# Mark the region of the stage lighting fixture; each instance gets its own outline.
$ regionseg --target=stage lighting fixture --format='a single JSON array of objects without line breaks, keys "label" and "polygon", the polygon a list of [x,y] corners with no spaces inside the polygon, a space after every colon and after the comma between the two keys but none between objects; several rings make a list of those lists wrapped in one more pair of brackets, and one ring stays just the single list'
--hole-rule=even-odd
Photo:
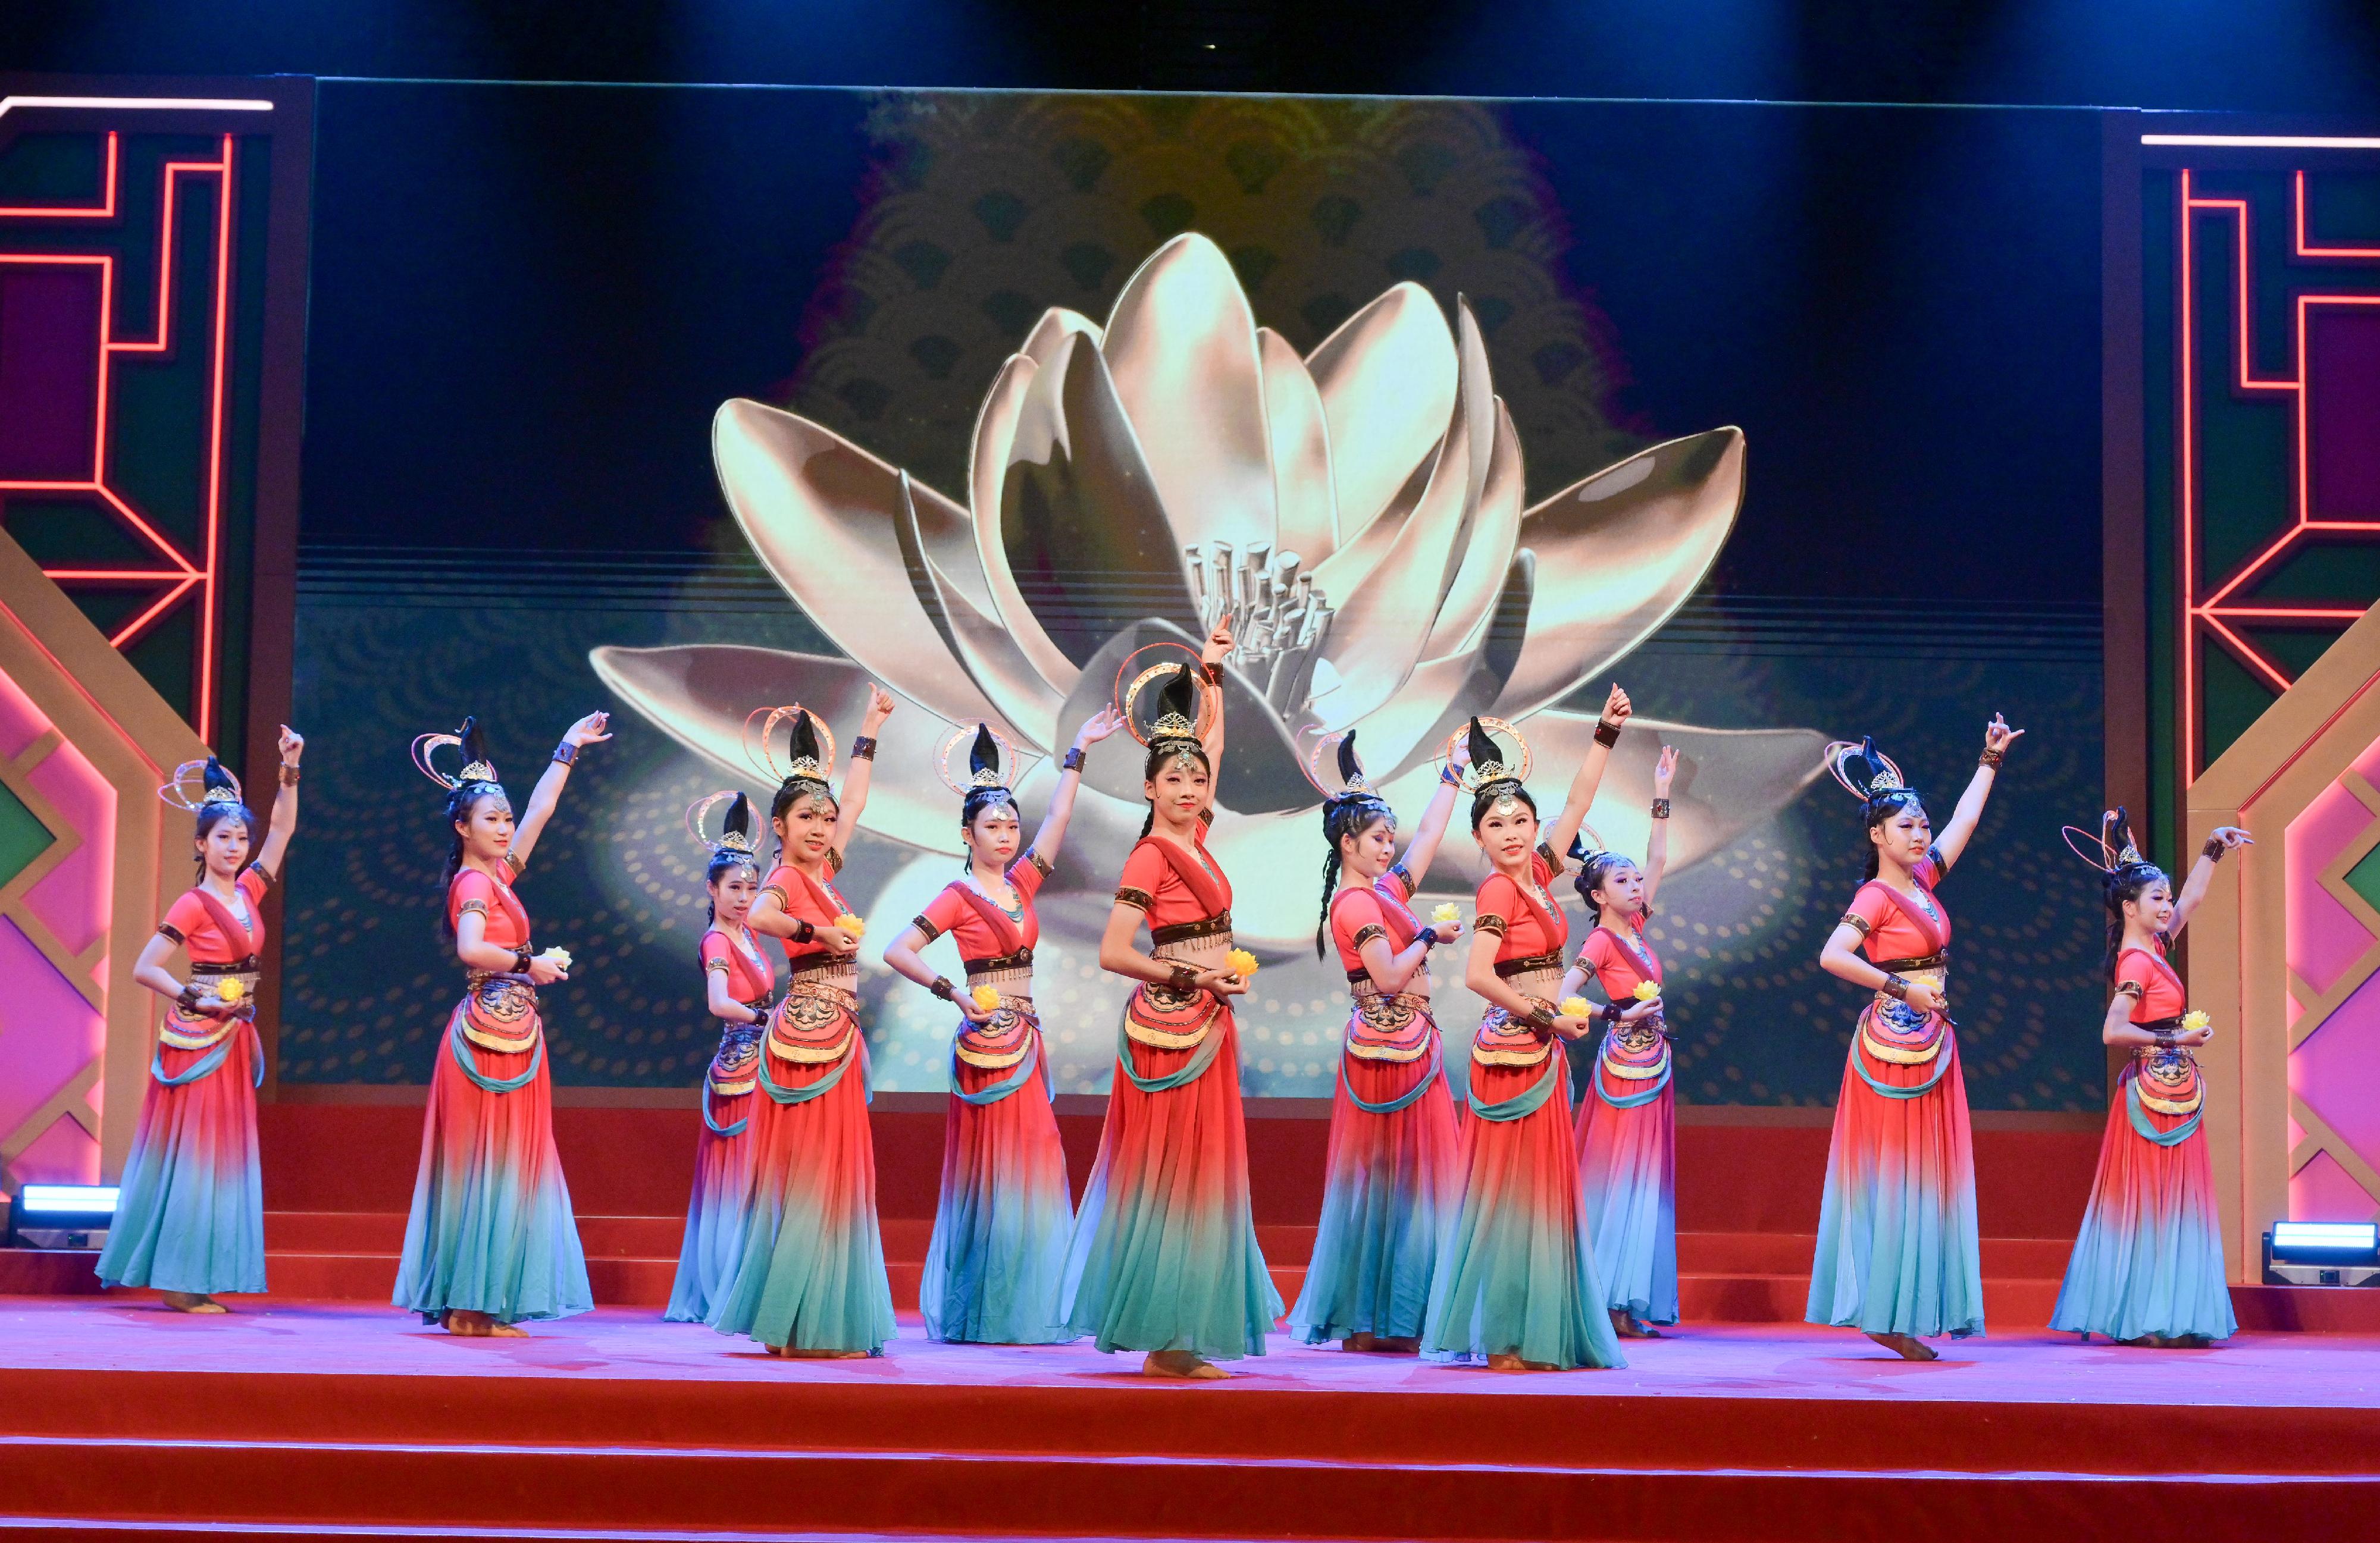
[{"label": "stage lighting fixture", "polygon": [[10,1205],[6,1241],[8,1247],[41,1248],[89,1248],[103,1241],[117,1205],[118,1188],[115,1186],[22,1184]]},{"label": "stage lighting fixture", "polygon": [[2380,1223],[2352,1223],[2277,1222],[2264,1236],[2264,1276],[2265,1283],[2278,1284],[2361,1286],[2380,1284]]}]

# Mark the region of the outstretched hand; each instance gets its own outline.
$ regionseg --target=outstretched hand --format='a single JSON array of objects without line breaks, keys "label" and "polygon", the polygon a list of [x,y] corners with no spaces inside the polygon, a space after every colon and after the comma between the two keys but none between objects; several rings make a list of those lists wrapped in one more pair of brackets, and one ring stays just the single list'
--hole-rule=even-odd
[{"label": "outstretched hand", "polygon": [[1626,691],[1616,682],[1610,686],[1601,715],[1601,721],[1615,728],[1622,727],[1633,715],[1633,704]]},{"label": "outstretched hand", "polygon": [[1230,622],[1228,619],[1219,622],[1207,638],[1201,656],[1201,663],[1208,666],[1219,665],[1235,645]]},{"label": "outstretched hand", "polygon": [[586,716],[571,726],[564,736],[565,741],[575,746],[579,746],[606,741],[612,737],[608,730],[608,713],[600,711]]},{"label": "outstretched hand", "polygon": [[1664,745],[1659,753],[1654,774],[1654,796],[1658,798],[1669,798],[1679,758],[1679,749],[1672,745]]},{"label": "outstretched hand", "polygon": [[281,761],[285,765],[298,765],[305,743],[304,737],[285,725],[280,726],[278,747]]},{"label": "outstretched hand", "polygon": [[1102,707],[1081,726],[1075,740],[1076,748],[1087,748],[1111,736],[1124,727],[1125,719],[1120,708],[1111,704]]},{"label": "outstretched hand", "polygon": [[2022,737],[2026,730],[2010,728],[2001,715],[1996,713],[1986,729],[1985,753],[2004,753],[2016,738]]}]

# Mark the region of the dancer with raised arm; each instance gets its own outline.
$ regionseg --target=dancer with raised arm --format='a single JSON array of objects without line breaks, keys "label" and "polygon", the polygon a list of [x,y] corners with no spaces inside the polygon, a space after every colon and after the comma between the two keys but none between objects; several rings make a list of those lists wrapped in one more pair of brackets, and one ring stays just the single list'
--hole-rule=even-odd
[{"label": "dancer with raised arm", "polygon": [[[451,1014],[435,1059],[421,1151],[393,1301],[460,1336],[519,1336],[518,1321],[576,1315],[593,1306],[584,1257],[552,1131],[551,1080],[537,989],[569,979],[567,951],[532,952],[529,917],[514,890],[584,746],[609,740],[607,715],[599,711],[569,727],[517,822],[471,717],[456,734],[423,734],[412,746],[416,765],[447,790],[444,815],[453,831],[442,930],[467,972],[467,992]],[[463,764],[455,774],[439,770],[431,757],[446,746],[457,749]]]},{"label": "dancer with raised arm", "polygon": [[1332,793],[1318,775],[1327,850],[1317,953],[1334,946],[1354,997],[1346,1030],[1329,1137],[1326,1187],[1311,1262],[1288,1323],[1307,1344],[1339,1340],[1347,1351],[1416,1351],[1436,1261],[1438,1236],[1454,1197],[1458,1137],[1444,1070],[1442,1041],[1430,1008],[1429,952],[1460,934],[1455,920],[1423,922],[1410,904],[1437,856],[1459,789],[1459,765],[1448,765],[1401,859],[1396,850],[1396,814],[1364,776],[1353,730],[1317,742],[1310,764],[1335,745],[1339,790]]},{"label": "dancer with raised arm", "polygon": [[[707,1321],[723,1334],[748,1334],[777,1355],[833,1358],[875,1356],[896,1332],[877,1210],[876,1175],[868,1116],[867,1046],[858,1023],[856,958],[862,924],[832,884],[867,800],[879,729],[895,706],[891,694],[873,687],[838,800],[830,787],[836,756],[831,733],[800,705],[760,709],[746,720],[756,766],[778,784],[770,818],[781,852],[747,920],[752,931],[782,939],[787,960],[786,987],[759,1045],[750,1117],[752,1182],[742,1259]],[[789,749],[781,763],[771,744],[779,726],[790,728]]]},{"label": "dancer with raised arm", "polygon": [[1674,1084],[1672,1055],[1661,997],[1663,967],[1645,931],[1667,862],[1671,785],[1679,753],[1674,746],[1662,749],[1655,769],[1651,833],[1643,867],[1621,853],[1603,849],[1588,831],[1572,853],[1583,863],[1573,884],[1595,923],[1560,989],[1566,999],[1594,979],[1620,1020],[1609,1024],[1591,1067],[1576,1125],[1581,1188],[1596,1260],[1613,1326],[1623,1338],[1658,1338],[1658,1325],[1674,1324],[1679,1317],[1674,1190]]},{"label": "dancer with raised arm", "polygon": [[[1472,1043],[1467,1117],[1461,1131],[1461,1201],[1443,1235],[1421,1347],[1427,1356],[1511,1370],[1624,1366],[1606,1308],[1580,1192],[1564,1058],[1555,1042],[1587,1034],[1592,1019],[1561,1012],[1554,999],[1563,970],[1568,922],[1546,888],[1563,870],[1559,859],[1579,829],[1632,705],[1615,685],[1559,815],[1545,827],[1524,786],[1531,753],[1518,732],[1500,720],[1474,718],[1467,732],[1473,834],[1493,870],[1478,889],[1465,984],[1488,1004]],[[1491,738],[1490,728],[1514,742],[1510,756]]]},{"label": "dancer with raised arm", "polygon": [[[698,946],[708,1011],[724,1025],[720,1043],[708,1067],[699,1096],[703,1122],[678,1269],[664,1318],[671,1321],[703,1322],[741,1261],[752,1168],[748,1114],[756,1087],[759,1037],[774,1005],[775,969],[747,922],[759,889],[752,804],[741,790],[708,794],[686,811],[687,829],[707,851],[708,925]],[[713,842],[703,828],[710,808],[727,802],[720,838]]]},{"label": "dancer with raised arm", "polygon": [[[159,1288],[169,1307],[187,1313],[224,1313],[213,1293],[263,1293],[266,1277],[255,1094],[264,1074],[262,1050],[252,1024],[265,932],[261,903],[278,873],[297,822],[302,737],[281,727],[280,772],[272,821],[261,844],[250,847],[257,817],[247,808],[239,782],[213,758],[183,765],[159,794],[166,802],[194,814],[198,882],[171,906],[135,964],[134,980],[171,1002],[158,1036],[112,1224],[95,1269],[105,1284]],[[176,982],[164,965],[178,946],[191,964],[188,982]]]},{"label": "dancer with raised arm", "polygon": [[[1264,1337],[1281,1309],[1253,1229],[1233,997],[1245,994],[1254,958],[1232,947],[1230,883],[1205,848],[1223,739],[1222,658],[1232,644],[1227,626],[1208,636],[1197,667],[1159,665],[1120,681],[1115,706],[1148,749],[1144,787],[1152,813],[1125,863],[1100,948],[1101,967],[1139,982],[1125,1009],[1113,1085],[1095,1167],[1084,1193],[1068,1257],[1062,1313],[1070,1331],[1093,1336],[1098,1350],[1142,1350],[1146,1375],[1208,1379],[1229,1375],[1213,1362],[1265,1353]],[[1160,684],[1149,719],[1135,715],[1146,687]],[[1154,947],[1145,954],[1135,944],[1145,922]]]},{"label": "dancer with raised arm", "polygon": [[2089,1205],[2051,1320],[2051,1328],[2154,1348],[2202,1348],[2236,1332],[2207,1143],[2201,1127],[2205,1088],[2193,1051],[2213,1037],[2205,1013],[2188,1012],[2183,984],[2167,953],[2204,897],[2220,860],[2252,838],[2239,826],[2216,827],[2177,896],[2167,874],[2141,855],[2121,808],[2106,812],[2097,836],[2066,826],[2068,844],[2100,872],[2107,922],[2107,971],[2115,991],[2102,1027],[2103,1043],[2130,1050],[2106,1130]]},{"label": "dancer with raised arm", "polygon": [[1911,1361],[1938,1358],[1924,1337],[1980,1335],[1985,1326],[1970,1120],[1954,1029],[1947,1011],[1950,922],[1934,892],[1973,837],[2009,745],[2022,734],[1996,715],[1987,727],[1980,764],[1938,838],[1918,794],[1870,741],[1829,744],[1826,762],[1839,782],[1863,802],[1868,878],[1825,944],[1819,963],[1827,972],[1875,992],[1855,1027],[1835,1117],[1806,1315],[1811,1322],[1853,1327]]},{"label": "dancer with raised arm", "polygon": [[[961,799],[961,838],[967,853],[965,868],[885,951],[887,966],[951,1004],[961,1017],[953,1041],[940,1199],[920,1286],[920,1307],[929,1338],[949,1342],[1047,1344],[1075,1337],[1058,1320],[1057,1304],[1074,1216],[1065,1159],[1050,1102],[1050,1072],[1034,995],[1034,949],[1040,936],[1034,898],[1051,873],[1073,810],[1087,750],[1123,726],[1120,715],[1107,707],[1085,723],[1065,755],[1046,814],[1028,848],[1022,845],[1020,813],[1010,785],[1016,770],[1016,752],[985,725],[954,733],[943,745],[935,769]],[[965,990],[932,971],[918,951],[944,933],[953,937],[965,969]],[[966,781],[953,777],[948,762],[963,741],[970,743]]]}]

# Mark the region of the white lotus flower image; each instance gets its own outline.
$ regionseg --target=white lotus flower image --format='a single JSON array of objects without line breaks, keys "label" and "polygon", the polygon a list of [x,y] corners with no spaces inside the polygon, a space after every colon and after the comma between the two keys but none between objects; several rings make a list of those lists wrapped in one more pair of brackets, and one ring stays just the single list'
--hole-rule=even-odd
[{"label": "white lotus flower image", "polygon": [[[1049,310],[996,377],[977,418],[965,501],[943,496],[817,424],[749,400],[728,401],[714,420],[715,465],[733,513],[768,571],[847,658],[729,645],[595,649],[593,667],[618,695],[684,744],[745,781],[739,729],[752,707],[801,701],[839,727],[856,722],[872,678],[907,699],[885,729],[863,827],[919,851],[958,854],[956,806],[929,764],[951,728],[984,720],[1040,759],[1018,787],[1031,825],[1075,727],[1111,695],[1124,657],[1162,638],[1190,645],[1224,615],[1239,640],[1225,674],[1229,735],[1211,847],[1236,881],[1235,930],[1257,947],[1307,946],[1315,925],[1321,852],[1317,794],[1298,765],[1315,734],[1354,728],[1374,779],[1410,822],[1430,795],[1439,741],[1475,712],[1513,721],[1534,746],[1542,797],[1555,799],[1590,739],[1608,672],[1694,591],[1725,541],[1743,496],[1744,436],[1729,427],[1654,446],[1524,508],[1522,454],[1471,309],[1458,301],[1453,328],[1424,288],[1402,283],[1363,307],[1304,358],[1256,318],[1223,251],[1195,233],[1161,247],[1125,284],[1104,328],[1074,311]],[[1607,840],[1641,850],[1658,743],[1682,747],[1670,861],[1685,866],[1765,820],[1817,774],[1823,735],[1800,729],[1717,731],[1643,718],[1622,741],[1591,818]],[[1123,738],[1094,750],[1064,861],[1043,902],[1044,931],[1095,938],[1117,868],[1144,815],[1138,749]],[[1451,840],[1427,887],[1448,895],[1468,888],[1470,843]],[[1595,689],[1585,712],[1558,706],[1584,686]]]}]

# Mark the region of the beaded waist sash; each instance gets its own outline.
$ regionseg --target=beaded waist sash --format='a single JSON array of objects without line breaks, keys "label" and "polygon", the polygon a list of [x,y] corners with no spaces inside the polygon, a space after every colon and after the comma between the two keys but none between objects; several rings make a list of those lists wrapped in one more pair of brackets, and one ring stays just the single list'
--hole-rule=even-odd
[{"label": "beaded waist sash", "polygon": [[[1861,1046],[1878,1060],[1896,1065],[1913,1066],[1933,1062],[1946,1044],[1949,1020],[1940,1013],[1922,1013],[1879,990],[1860,1025]],[[1878,961],[1878,967],[1901,975],[1912,984],[1924,983],[1939,994],[1947,992],[1948,970],[1939,955],[1929,960]]]},{"label": "beaded waist sash", "polygon": [[1671,1055],[1667,1037],[1652,1018],[1612,1026],[1605,1034],[1601,1051],[1601,1065],[1612,1077],[1624,1080],[1646,1080],[1662,1076],[1669,1068]]},{"label": "beaded waist sash", "polygon": [[[1478,1065],[1524,1067],[1543,1064],[1554,1051],[1552,1037],[1524,1019],[1515,1019],[1503,1008],[1490,1007],[1484,1015],[1475,1039],[1471,1058]],[[1551,1009],[1560,988],[1561,960],[1559,956],[1548,956],[1552,961],[1527,971],[1505,974],[1503,963],[1536,963],[1532,960],[1499,961],[1499,972],[1527,1002]]]},{"label": "beaded waist sash", "polygon": [[[2142,1105],[2157,1113],[2172,1116],[2185,1116],[2196,1113],[2204,1103],[2204,1084],[2200,1067],[2191,1048],[2177,1046],[2136,1046],[2131,1055],[2137,1072],[2137,1091]],[[2181,1028],[2180,1016],[2134,1023],[2135,1027],[2153,1033],[2174,1033]]]},{"label": "beaded waist sash", "polygon": [[770,1024],[766,1049],[780,1059],[803,1066],[843,1060],[856,1041],[858,998],[852,987],[856,980],[856,963],[844,960],[794,972]]},{"label": "beaded waist sash", "polygon": [[[251,1016],[244,1012],[213,1013],[185,1009],[178,1002],[170,1004],[158,1033],[163,1045],[181,1050],[206,1050],[219,1043]],[[243,1003],[252,1000],[261,977],[259,958],[252,955],[241,960],[213,963],[191,961],[190,982],[209,992],[217,991],[223,982],[236,980],[241,984]]]},{"label": "beaded waist sash", "polygon": [[[1178,993],[1166,983],[1142,982],[1127,1002],[1123,1028],[1128,1038],[1157,1050],[1177,1051],[1195,1048],[1206,1039],[1224,1000],[1201,989]],[[1228,914],[1217,929],[1205,922],[1153,931],[1158,941],[1151,957],[1163,964],[1184,964],[1200,970],[1223,968],[1232,942]]]},{"label": "beaded waist sash", "polygon": [[1551,972],[1556,978],[1557,984],[1565,961],[1562,954],[1558,951],[1538,955],[1495,960],[1494,970],[1499,977],[1509,981],[1520,976]]},{"label": "beaded waist sash", "polygon": [[1026,973],[1029,975],[1034,960],[1034,951],[1029,946],[1010,954],[985,958],[962,959],[964,970],[969,976]]},{"label": "beaded waist sash", "polygon": [[980,1023],[963,1021],[954,1042],[954,1054],[961,1063],[986,1070],[1005,1069],[1016,1066],[1032,1053],[1039,1020],[1031,997],[1003,993],[1000,1007],[990,1019]]},{"label": "beaded waist sash", "polygon": [[540,1034],[537,991],[528,976],[516,973],[472,970],[468,973],[462,1029],[468,1042],[499,1054],[520,1054],[534,1048]]},{"label": "beaded waist sash", "polygon": [[1151,927],[1151,937],[1154,949],[1162,949],[1172,945],[1188,943],[1218,937],[1224,939],[1223,946],[1228,948],[1232,927],[1232,918],[1228,910],[1218,915],[1190,922]]},{"label": "beaded waist sash", "polygon": [[1345,1051],[1359,1059],[1398,1063],[1410,1062],[1428,1054],[1436,1031],[1427,996],[1410,993],[1390,994],[1379,989],[1367,976],[1354,988],[1353,1008],[1346,1027]]},{"label": "beaded waist sash", "polygon": [[[765,1017],[761,1023],[728,1026],[708,1072],[709,1091],[720,1097],[734,1097],[751,1092],[755,1086],[760,1040],[764,1032]],[[760,1011],[762,1004],[749,1003],[744,1005]]]}]

